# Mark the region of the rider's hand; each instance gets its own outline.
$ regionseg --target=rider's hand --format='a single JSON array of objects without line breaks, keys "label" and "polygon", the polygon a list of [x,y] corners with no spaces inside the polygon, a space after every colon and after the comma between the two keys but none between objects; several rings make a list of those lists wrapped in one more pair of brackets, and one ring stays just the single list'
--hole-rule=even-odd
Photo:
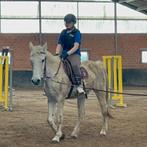
[{"label": "rider's hand", "polygon": [[60,57],[61,57],[61,59],[65,60],[69,55],[66,50],[65,52],[63,49],[63,51]]},{"label": "rider's hand", "polygon": [[54,54],[54,56],[59,56],[59,53],[55,53],[57,54]]}]

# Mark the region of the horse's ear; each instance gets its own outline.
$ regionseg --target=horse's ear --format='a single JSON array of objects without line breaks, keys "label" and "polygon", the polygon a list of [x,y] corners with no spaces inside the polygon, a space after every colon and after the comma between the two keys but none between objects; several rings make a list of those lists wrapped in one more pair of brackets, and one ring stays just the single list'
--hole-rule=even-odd
[{"label": "horse's ear", "polygon": [[47,41],[43,46],[43,50],[46,51],[47,51],[48,46],[47,48]]},{"label": "horse's ear", "polygon": [[29,42],[29,47],[31,51],[33,47],[34,46],[32,42]]}]

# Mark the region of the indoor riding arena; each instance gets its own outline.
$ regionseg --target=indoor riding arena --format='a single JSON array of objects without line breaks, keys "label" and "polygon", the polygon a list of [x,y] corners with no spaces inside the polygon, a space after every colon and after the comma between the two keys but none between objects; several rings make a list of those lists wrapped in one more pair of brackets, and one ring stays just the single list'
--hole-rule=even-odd
[{"label": "indoor riding arena", "polygon": [[[0,3],[0,147],[147,147],[147,0],[47,0],[1,0]],[[81,68],[80,84],[74,85],[72,79],[76,80],[76,75],[71,61],[69,68],[65,63],[79,50],[80,52]],[[67,15],[74,16],[74,20],[67,21],[65,17]],[[64,47],[71,42],[71,37],[73,41],[70,49]],[[83,91],[81,94],[78,90],[79,85]],[[72,63],[78,64],[77,57]],[[77,42],[77,32],[81,34]],[[61,50],[57,52],[59,46]],[[65,44],[60,42],[64,40]]]}]

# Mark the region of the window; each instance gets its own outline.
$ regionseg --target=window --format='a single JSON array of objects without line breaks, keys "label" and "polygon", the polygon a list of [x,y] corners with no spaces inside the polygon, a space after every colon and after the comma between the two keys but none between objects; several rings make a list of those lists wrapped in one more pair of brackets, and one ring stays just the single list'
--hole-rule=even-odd
[{"label": "window", "polygon": [[24,2],[26,1],[18,2],[12,2],[8,1],[10,2],[1,2],[1,14],[2,18],[8,18],[13,17],[17,18],[21,17],[22,19],[22,17],[33,18],[37,18],[38,14],[38,2]]},{"label": "window", "polygon": [[37,18],[38,16],[38,2],[12,2],[8,1],[10,2],[1,2],[1,14],[2,18],[12,18],[10,17],[17,18],[23,17],[32,18]]},{"label": "window", "polygon": [[80,20],[79,23],[79,28],[82,33],[114,33],[114,21],[112,20],[113,21],[109,20]]},{"label": "window", "polygon": [[114,14],[114,4],[112,3],[93,3],[87,2],[89,3],[82,2],[80,3],[79,4],[79,28],[82,33],[114,33],[114,20],[113,22]]},{"label": "window", "polygon": [[2,19],[1,22],[1,32],[4,33],[38,33],[39,31],[39,20],[26,20],[20,19],[22,20],[14,19]]},{"label": "window", "polygon": [[89,60],[89,56],[88,51],[81,51],[81,60],[82,62],[85,61]]},{"label": "window", "polygon": [[84,3],[86,2],[83,2],[79,3],[79,17],[84,18],[88,18],[86,17],[93,18],[101,18],[101,19],[110,17],[113,18],[114,16],[114,4],[112,3],[99,3],[91,2],[93,3],[88,2]]},{"label": "window", "polygon": [[[114,33],[114,4],[111,0],[107,0],[99,2],[94,1],[92,2],[73,2],[75,1],[70,2],[62,1],[63,2],[57,1],[41,1],[41,11],[40,12],[39,6],[39,1],[27,0],[17,1],[13,1],[9,0],[7,1],[1,1],[0,12],[1,16],[0,21],[0,31],[3,33],[39,33],[39,11],[41,14],[41,21],[42,33],[60,33],[63,28],[64,30],[64,23],[63,19],[66,14],[71,13],[78,17],[77,23],[77,27],[79,28],[82,33]],[[147,17],[146,15],[131,9],[117,3],[118,32],[119,33],[147,33]]]},{"label": "window", "polygon": [[47,19],[43,19],[42,22],[42,32],[45,33],[59,33],[65,28],[64,23],[62,20],[55,20]]},{"label": "window", "polygon": [[63,18],[66,14],[71,13],[75,14],[77,17],[77,3],[75,2],[43,2],[41,3],[42,13],[42,17],[48,18],[57,17],[55,18],[60,17],[61,19],[61,17]]},{"label": "window", "polygon": [[132,20],[118,20],[118,33],[147,33],[147,21],[145,20],[136,20],[138,21]]},{"label": "window", "polygon": [[73,13],[76,17],[77,15],[77,3],[75,2],[42,2],[41,5],[42,13],[41,15],[43,19],[42,20],[42,33],[59,33],[65,28],[64,24],[64,20],[63,19],[65,15],[69,13]]},{"label": "window", "polygon": [[15,2],[8,1],[10,2],[3,2],[5,1],[1,2],[1,33],[38,33],[39,31],[39,17],[38,19],[39,14],[38,9],[38,4],[40,3],[31,1],[30,2],[24,1],[19,2],[13,1]]},{"label": "window", "polygon": [[146,50],[142,50],[141,53],[141,63],[147,63],[147,48]]}]

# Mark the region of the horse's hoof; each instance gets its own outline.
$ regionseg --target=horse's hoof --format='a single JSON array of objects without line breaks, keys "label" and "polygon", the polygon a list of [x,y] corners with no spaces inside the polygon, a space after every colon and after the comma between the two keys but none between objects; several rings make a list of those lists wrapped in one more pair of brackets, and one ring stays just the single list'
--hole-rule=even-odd
[{"label": "horse's hoof", "polygon": [[60,138],[56,136],[52,139],[52,143],[55,144],[59,143],[62,139],[63,141],[65,137],[65,134],[62,134],[62,136]]},{"label": "horse's hoof", "polygon": [[70,136],[74,139],[77,139],[79,137],[76,135],[72,135]]},{"label": "horse's hoof", "polygon": [[60,141],[65,139],[65,134],[62,134],[61,138],[60,136]]},{"label": "horse's hoof", "polygon": [[77,139],[79,137],[75,136],[70,136],[74,139]]},{"label": "horse's hoof", "polygon": [[53,144],[58,144],[60,142],[53,140],[50,142]]},{"label": "horse's hoof", "polygon": [[60,138],[57,136],[56,136],[52,139],[52,143],[54,143],[55,144],[60,142]]},{"label": "horse's hoof", "polygon": [[52,139],[52,142],[50,143],[54,144],[58,144],[60,141],[56,139]]},{"label": "horse's hoof", "polygon": [[106,136],[106,131],[102,130],[100,133],[101,136]]}]

